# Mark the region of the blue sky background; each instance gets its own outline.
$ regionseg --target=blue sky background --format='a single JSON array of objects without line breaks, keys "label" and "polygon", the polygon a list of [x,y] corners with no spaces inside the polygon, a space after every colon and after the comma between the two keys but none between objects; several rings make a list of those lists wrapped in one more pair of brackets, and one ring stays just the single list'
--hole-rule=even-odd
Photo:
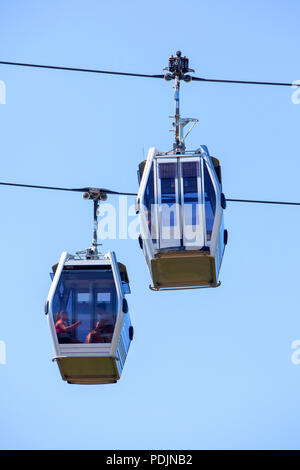
[{"label": "blue sky background", "polygon": [[[81,195],[0,187],[1,249],[0,341],[6,341],[7,365],[0,365],[0,448],[5,449],[205,449],[299,448],[300,416],[299,406],[300,367],[291,363],[291,341],[300,338],[299,298],[299,207],[261,206],[229,203],[224,218],[230,236],[220,277],[223,285],[215,290],[153,293],[148,288],[150,278],[137,240],[105,240],[104,250],[115,249],[119,260],[127,264],[132,290],[129,302],[135,336],[121,380],[115,385],[87,387],[68,385],[61,380],[57,365],[51,362],[53,352],[43,308],[50,284],[49,271],[64,249],[73,252],[90,245],[92,207]],[[0,8],[0,60],[160,74],[170,55],[181,48],[199,77],[289,82],[300,78],[299,55],[299,1],[197,1],[130,1],[2,1]],[[121,191],[137,191],[136,168],[151,145],[163,151],[171,147],[169,115],[173,113],[173,88],[165,81],[0,66],[0,78],[7,86],[7,105],[0,105],[1,166],[0,181],[63,186],[102,186]],[[182,115],[201,120],[189,138],[190,149],[205,143],[213,155],[221,159],[226,197],[300,201],[299,182],[299,129],[300,107],[291,102],[292,89],[194,83],[182,85]],[[118,198],[108,200],[118,207]]]}]

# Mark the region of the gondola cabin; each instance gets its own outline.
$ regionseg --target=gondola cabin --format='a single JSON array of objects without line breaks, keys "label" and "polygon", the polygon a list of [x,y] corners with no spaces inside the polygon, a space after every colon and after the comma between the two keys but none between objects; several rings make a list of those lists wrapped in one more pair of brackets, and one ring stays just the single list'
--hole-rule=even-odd
[{"label": "gondola cabin", "polygon": [[114,252],[110,252],[101,259],[76,259],[65,252],[61,255],[59,263],[53,267],[52,282],[46,303],[46,310],[55,352],[54,359],[58,364],[62,379],[73,384],[100,384],[115,383],[120,377],[133,335],[125,294],[130,293],[129,282],[125,265],[117,262]]},{"label": "gondola cabin", "polygon": [[136,209],[140,216],[140,226],[141,232],[139,240],[142,249],[153,281],[153,290],[186,288],[215,287],[219,285],[218,277],[228,233],[223,229],[223,211],[226,201],[222,191],[221,171],[219,161],[211,157],[206,147],[202,146],[194,153],[188,152],[181,154],[164,154],[157,152],[155,148],[150,149],[146,160],[139,165],[138,173],[140,185],[136,205]]}]

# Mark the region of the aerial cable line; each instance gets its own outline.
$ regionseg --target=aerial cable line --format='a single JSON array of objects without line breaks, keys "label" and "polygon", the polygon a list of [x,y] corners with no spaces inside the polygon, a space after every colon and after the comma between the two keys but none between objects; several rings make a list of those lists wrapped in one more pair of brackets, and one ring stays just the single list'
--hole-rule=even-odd
[{"label": "aerial cable line", "polygon": [[16,66],[29,67],[49,69],[80,72],[85,72],[103,74],[130,76],[148,78],[164,78],[164,74],[158,75],[131,73],[124,72],[108,71],[93,69],[80,68],[70,67],[57,66],[45,65],[35,64],[23,63],[0,61],[0,64],[5,65],[12,65]]},{"label": "aerial cable line", "polygon": [[85,187],[81,188],[70,188],[60,187],[46,186],[38,185],[20,184],[14,183],[0,182],[0,185],[10,186],[17,187],[23,187],[33,189],[37,189],[56,190],[60,191],[79,192],[97,192],[105,194],[120,195],[136,196],[138,194],[134,193],[131,193],[114,191],[104,188]]},{"label": "aerial cable line", "polygon": [[[6,65],[37,68],[50,69],[67,71],[82,72],[102,74],[118,75],[125,76],[139,77],[144,78],[158,78],[163,79],[167,77],[163,74],[145,74],[125,72],[120,72],[103,70],[71,67],[57,66],[37,64],[26,63],[6,61],[0,61],[0,65]],[[216,79],[190,76],[191,81],[234,84],[256,85],[279,86],[292,86],[299,87],[300,84],[296,83],[278,82],[251,81],[241,80]]]},{"label": "aerial cable line", "polygon": [[288,87],[295,86],[300,86],[300,84],[296,83],[276,82],[270,82],[252,81],[236,80],[216,79],[209,79],[197,77],[192,77],[192,81],[212,82],[217,83],[237,84],[256,85],[260,85],[281,86],[290,86]]},{"label": "aerial cable line", "polygon": [[[53,190],[75,192],[99,192],[104,194],[119,195],[137,196],[137,193],[115,191],[104,188],[85,187],[81,188],[72,188],[58,187],[37,185],[21,184],[16,183],[0,182],[0,185],[18,187],[22,187],[32,189],[40,189]],[[230,198],[226,198],[226,202],[236,202],[249,203],[264,204],[287,205],[295,205],[300,206],[300,202],[278,201],[262,200],[242,199]]]},{"label": "aerial cable line", "polygon": [[284,205],[300,205],[300,202],[294,202],[280,201],[276,201],[258,200],[238,199],[227,199],[226,197],[226,201],[233,202],[251,203],[264,204]]}]

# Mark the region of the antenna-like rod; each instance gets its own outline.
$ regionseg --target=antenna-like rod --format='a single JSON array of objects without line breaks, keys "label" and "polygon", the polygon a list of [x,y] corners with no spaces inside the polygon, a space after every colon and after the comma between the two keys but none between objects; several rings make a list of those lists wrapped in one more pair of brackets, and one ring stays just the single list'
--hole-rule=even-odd
[{"label": "antenna-like rod", "polygon": [[182,140],[182,130],[180,122],[180,80],[177,75],[176,77],[175,75],[175,81],[173,86],[175,89],[174,99],[175,101],[175,142],[173,146],[174,151],[176,152],[183,153],[185,150],[185,146],[183,141]]},{"label": "antenna-like rod", "polygon": [[98,255],[98,240],[97,236],[98,226],[98,213],[99,203],[99,199],[94,199],[93,202],[93,209],[94,221],[93,236],[92,245],[93,255],[96,256]]},{"label": "antenna-like rod", "polygon": [[174,79],[174,83],[173,87],[175,88],[174,101],[175,99],[175,115],[170,117],[174,118],[175,122],[173,124],[175,135],[175,142],[173,145],[173,152],[181,154],[185,152],[185,144],[183,134],[183,129],[185,125],[189,122],[194,121],[198,121],[190,118],[188,119],[181,119],[180,114],[180,81],[183,80],[186,82],[190,82],[193,78],[186,72],[194,72],[194,70],[189,68],[189,60],[186,56],[182,57],[181,51],[177,51],[176,56],[170,56],[169,59],[168,67],[163,69],[172,72],[165,75],[165,79],[168,81]]}]

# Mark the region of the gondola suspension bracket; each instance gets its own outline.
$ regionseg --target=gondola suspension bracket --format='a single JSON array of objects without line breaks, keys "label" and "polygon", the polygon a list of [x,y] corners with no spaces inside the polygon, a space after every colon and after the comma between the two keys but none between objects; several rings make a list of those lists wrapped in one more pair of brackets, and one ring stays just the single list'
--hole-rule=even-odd
[{"label": "gondola suspension bracket", "polygon": [[95,188],[88,188],[88,191],[84,192],[82,197],[86,200],[93,200],[93,220],[94,224],[93,229],[93,233],[92,246],[86,249],[85,250],[85,255],[87,259],[98,259],[101,254],[100,254],[97,247],[103,245],[98,242],[98,225],[99,207],[100,201],[107,201],[107,193],[101,189]]},{"label": "gondola suspension bracket", "polygon": [[[185,151],[185,139],[198,121],[198,119],[190,118],[180,118],[180,81],[190,82],[193,78],[186,72],[194,72],[194,70],[189,68],[189,60],[186,56],[182,57],[181,51],[177,51],[176,56],[170,55],[168,67],[164,68],[165,71],[172,72],[165,75],[165,79],[168,81],[174,80],[173,88],[175,89],[174,97],[175,105],[175,115],[169,117],[176,120],[172,124],[175,129],[171,129],[175,134],[175,141],[173,145],[173,151],[178,154],[183,154]],[[183,137],[183,128],[189,123],[193,123],[186,135]]]}]

